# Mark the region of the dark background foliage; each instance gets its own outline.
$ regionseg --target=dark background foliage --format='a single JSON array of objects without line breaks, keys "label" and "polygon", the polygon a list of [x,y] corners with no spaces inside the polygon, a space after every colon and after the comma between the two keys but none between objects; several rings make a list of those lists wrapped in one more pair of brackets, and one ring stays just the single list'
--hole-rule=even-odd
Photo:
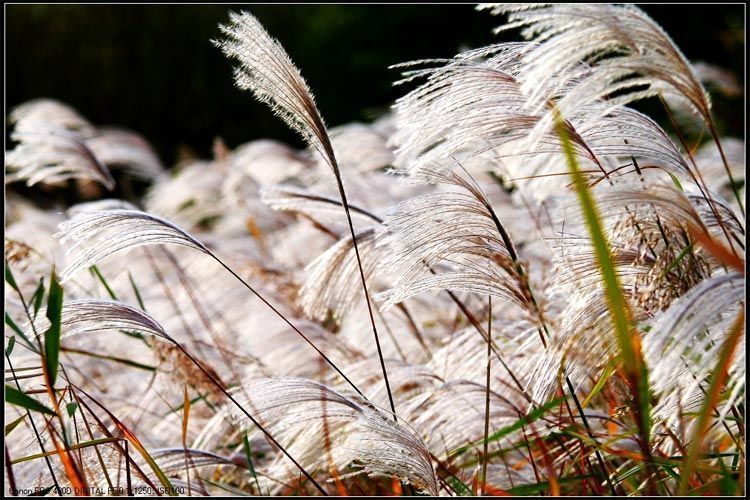
[{"label": "dark background foliage", "polygon": [[[418,58],[449,57],[461,49],[486,45],[499,39],[490,31],[502,21],[486,12],[475,12],[472,5],[143,5],[6,5],[6,110],[35,97],[53,97],[71,105],[97,125],[118,125],[133,129],[153,143],[167,166],[173,163],[181,149],[190,148],[195,155],[209,156],[214,137],[221,136],[230,147],[264,136],[301,145],[286,127],[249,94],[233,87],[232,64],[208,41],[220,36],[217,25],[228,21],[228,11],[244,9],[253,12],[273,35],[280,40],[306,78],[329,125],[368,120],[383,112],[405,90],[391,87],[399,72],[387,69],[389,65]],[[744,5],[646,5],[642,7],[662,25],[689,59],[717,64],[742,77],[744,56]],[[728,102],[715,102],[721,128],[736,135],[743,132],[742,98]]]}]

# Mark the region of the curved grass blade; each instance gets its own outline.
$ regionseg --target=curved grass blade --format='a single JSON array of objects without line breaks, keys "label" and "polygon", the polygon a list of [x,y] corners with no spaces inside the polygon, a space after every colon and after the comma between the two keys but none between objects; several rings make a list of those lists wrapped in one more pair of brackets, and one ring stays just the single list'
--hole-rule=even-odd
[{"label": "curved grass blade", "polygon": [[712,377],[712,382],[707,392],[703,406],[699,415],[698,420],[682,473],[678,495],[685,495],[691,478],[695,470],[700,457],[703,434],[707,427],[713,413],[712,411],[718,401],[722,389],[728,377],[728,369],[730,365],[735,351],[744,332],[744,323],[745,313],[743,308],[732,326],[722,348],[720,357]]},{"label": "curved grass blade", "polygon": [[45,414],[54,416],[56,413],[44,405],[21,391],[6,384],[5,387],[5,402],[33,411],[39,412]]},{"label": "curved grass blade", "polygon": [[610,246],[596,203],[579,166],[566,122],[556,107],[554,110],[557,130],[583,214],[584,221],[589,233],[604,286],[610,317],[613,324],[622,358],[625,377],[630,385],[635,399],[634,412],[640,435],[640,445],[650,462],[650,401],[647,368],[642,356],[640,337],[632,319],[632,312],[623,292]]}]

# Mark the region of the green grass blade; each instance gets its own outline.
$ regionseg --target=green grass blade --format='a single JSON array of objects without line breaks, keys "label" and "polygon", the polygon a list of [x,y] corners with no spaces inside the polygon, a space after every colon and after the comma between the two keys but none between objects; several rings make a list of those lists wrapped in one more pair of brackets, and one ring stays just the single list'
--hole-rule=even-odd
[{"label": "green grass blade", "polygon": [[[541,481],[536,483],[515,486],[505,491],[509,494],[515,496],[537,495],[541,493],[549,492],[551,484],[547,481]],[[563,484],[581,481],[588,478],[596,477],[590,474],[572,476],[558,479],[559,484]]]},{"label": "green grass blade", "polygon": [[19,326],[15,322],[6,311],[5,313],[5,324],[8,326],[23,339],[27,347],[34,352],[37,352],[38,350],[31,342],[30,340]]},{"label": "green grass blade", "polygon": [[5,351],[6,356],[10,356],[12,352],[15,345],[15,336],[10,336],[8,340],[8,343],[6,348]]},{"label": "green grass blade", "polygon": [[598,393],[602,390],[606,383],[612,375],[614,371],[617,361],[616,359],[612,359],[605,367],[603,371],[602,375],[591,391],[585,399],[581,404],[581,407],[585,408]]},{"label": "green grass blade", "polygon": [[23,414],[22,416],[10,423],[6,425],[5,424],[5,429],[4,434],[6,437],[26,418],[27,414]]},{"label": "green grass blade", "polygon": [[31,303],[33,304],[33,309],[34,313],[33,316],[35,319],[41,306],[43,301],[45,290],[44,282],[43,277],[40,281],[38,286],[33,295],[31,299]]},{"label": "green grass blade", "polygon": [[118,297],[113,290],[109,285],[107,281],[101,273],[96,265],[91,265],[90,270],[95,277],[97,277],[102,284],[105,288],[108,294],[112,300],[119,301]]},{"label": "green grass blade", "polygon": [[562,147],[576,191],[594,251],[599,271],[602,278],[610,315],[615,331],[624,366],[624,370],[635,396],[637,422],[644,441],[643,446],[647,449],[650,438],[650,420],[649,393],[646,367],[641,354],[639,334],[634,327],[630,307],[624,295],[616,269],[616,263],[612,256],[609,242],[593,195],[580,169],[571,140],[567,125],[557,109],[555,109],[557,131],[562,143]]},{"label": "green grass blade", "polygon": [[7,260],[5,262],[5,280],[14,290],[19,291],[19,289],[13,275]]},{"label": "green grass blade", "polygon": [[44,347],[46,368],[49,379],[50,386],[53,387],[56,381],[59,365],[60,338],[61,336],[61,317],[63,301],[63,290],[59,283],[53,269],[51,276],[49,289],[46,315],[50,322],[50,326],[45,333],[45,342]]},{"label": "green grass blade", "polygon": [[55,412],[31,397],[15,388],[6,384],[5,387],[5,402],[30,410],[53,416],[57,414]]},{"label": "green grass blade", "polygon": [[156,367],[144,364],[138,362],[123,358],[77,349],[66,347],[60,348],[63,352],[89,356],[93,358],[111,361],[135,368],[153,372],[156,370]]},{"label": "green grass blade", "polygon": [[139,290],[130,272],[128,272],[128,275],[130,283],[136,297],[138,303],[141,309],[141,310],[146,311],[146,309]]},{"label": "green grass blade", "polygon": [[252,475],[255,481],[259,494],[262,494],[257,476],[253,464],[252,456],[252,452],[249,441],[247,437],[247,433],[244,433],[242,438],[243,444],[243,449],[245,453],[249,471]]},{"label": "green grass blade", "polygon": [[[497,441],[510,434],[535,421],[544,415],[550,410],[559,406],[566,398],[560,397],[537,408],[522,418],[509,425],[502,428],[488,436],[487,442],[492,442]],[[448,456],[453,458],[477,446],[483,445],[485,441],[483,439],[462,446],[451,451]]]}]

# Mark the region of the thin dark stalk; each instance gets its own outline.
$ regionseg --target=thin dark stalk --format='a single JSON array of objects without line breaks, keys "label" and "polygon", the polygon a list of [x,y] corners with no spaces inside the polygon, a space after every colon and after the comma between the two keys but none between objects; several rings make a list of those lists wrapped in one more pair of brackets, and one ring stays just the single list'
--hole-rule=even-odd
[{"label": "thin dark stalk", "polygon": [[736,183],[733,177],[725,154],[717,133],[714,122],[710,114],[709,113],[707,121],[710,133],[719,151],[723,164],[725,170],[730,181],[733,193],[738,204],[741,212],[744,216],[744,207],[738,191]]},{"label": "thin dark stalk", "polygon": [[[571,395],[573,395],[573,399],[580,417],[588,436],[598,445],[597,441],[594,437],[582,407],[577,397],[575,397],[575,391],[569,378],[566,375],[566,384]],[[606,481],[612,495],[617,496],[614,486],[606,470],[603,459],[600,452],[596,446],[594,452],[599,466],[605,474]]]},{"label": "thin dark stalk", "polygon": [[[538,471],[534,458],[534,456],[531,450],[528,438],[526,432],[525,427],[522,423],[521,427],[527,451],[529,455],[529,460],[532,466],[532,467],[536,481],[539,483],[541,482],[541,478]],[[523,415],[519,412],[518,413],[519,419],[523,420]]]},{"label": "thin dark stalk", "polygon": [[482,473],[481,496],[486,496],[487,467],[488,463],[488,446],[490,407],[490,391],[491,369],[491,343],[492,321],[492,299],[491,294],[488,299],[488,330],[487,353],[486,378],[485,409],[484,436]]},{"label": "thin dark stalk", "polygon": [[215,379],[214,375],[210,373],[181,345],[177,342],[173,341],[174,345],[197,367],[201,370],[208,379],[249,419],[300,471],[315,487],[322,495],[327,496],[327,494],[315,480],[273,436],[270,432],[255,419],[223,386],[221,382]]},{"label": "thin dark stalk", "polygon": [[[114,491],[114,487],[100,451],[99,450],[99,445],[94,445],[93,447],[103,474],[110,490],[110,491]],[[90,425],[83,409],[80,409],[80,414],[90,440],[94,440],[94,435],[91,429]],[[78,403],[78,399],[74,392],[71,389],[71,394]]]},{"label": "thin dark stalk", "polygon": [[126,439],[124,443],[125,450],[125,454],[127,458],[126,463],[126,482],[127,492],[129,496],[133,495],[131,475],[130,464],[132,460],[129,455],[129,444]]},{"label": "thin dark stalk", "polygon": [[9,485],[10,492],[12,496],[18,496],[18,491],[16,485],[15,477],[13,471],[11,463],[11,458],[7,447],[7,443],[5,443],[4,448],[4,453],[6,469],[7,477]]},{"label": "thin dark stalk", "polygon": [[[391,409],[394,419],[397,420],[396,411],[382,351],[372,308],[371,300],[367,286],[364,271],[362,265],[355,233],[349,207],[340,172],[331,148],[328,156],[331,159],[342,203],[344,207],[356,257],[360,276],[370,319],[377,350]],[[327,150],[331,147],[328,143]]]}]

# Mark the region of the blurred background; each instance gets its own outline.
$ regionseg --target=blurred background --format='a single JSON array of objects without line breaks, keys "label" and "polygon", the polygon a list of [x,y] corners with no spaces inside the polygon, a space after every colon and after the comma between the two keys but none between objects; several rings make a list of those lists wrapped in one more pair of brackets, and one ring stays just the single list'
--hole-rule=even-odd
[{"label": "blurred background", "polygon": [[[266,107],[255,102],[251,94],[233,87],[232,65],[210,41],[220,36],[218,24],[227,22],[229,10],[247,9],[257,16],[272,35],[279,39],[307,80],[330,127],[354,121],[368,121],[383,113],[404,90],[390,85],[400,74],[388,65],[420,58],[449,57],[461,50],[486,45],[500,39],[490,31],[503,21],[468,5],[190,5],[5,5],[5,40],[6,116],[10,108],[32,98],[49,97],[68,103],[96,125],[119,125],[140,133],[153,144],[165,165],[171,165],[182,155],[210,156],[213,139],[220,136],[230,148],[255,138],[275,138],[301,147],[301,142]],[[706,61],[732,71],[744,90],[744,5],[645,5],[641,7],[661,24],[691,61]],[[744,96],[714,98],[720,130],[731,135],[744,135]]]}]

